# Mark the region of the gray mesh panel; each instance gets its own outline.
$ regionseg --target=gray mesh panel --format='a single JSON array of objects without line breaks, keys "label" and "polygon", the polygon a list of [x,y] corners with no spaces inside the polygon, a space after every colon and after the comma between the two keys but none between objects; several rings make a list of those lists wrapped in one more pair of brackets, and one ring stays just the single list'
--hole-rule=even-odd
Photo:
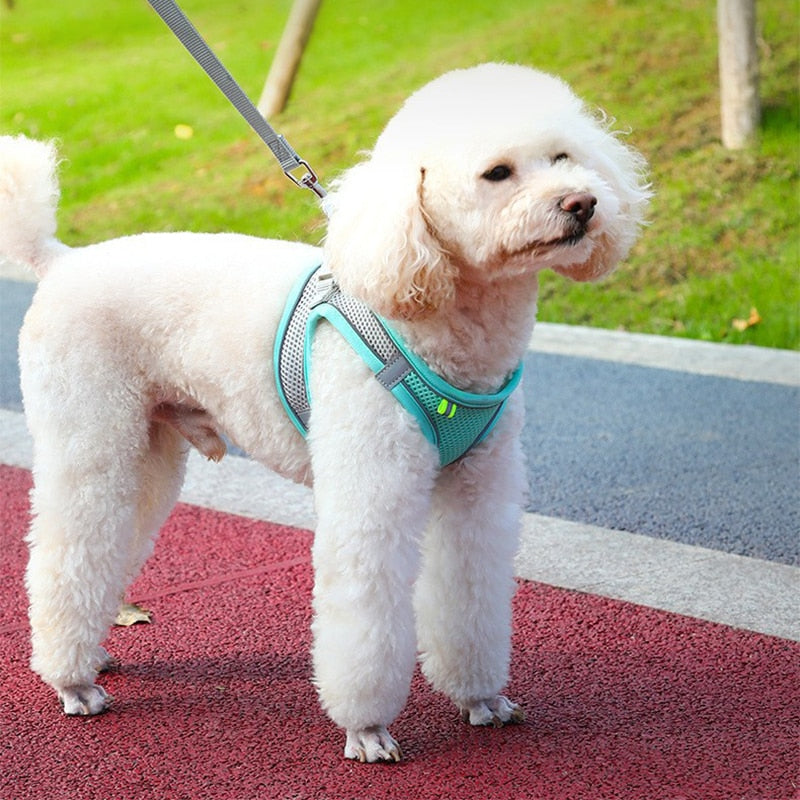
[{"label": "gray mesh panel", "polygon": [[345,316],[368,347],[385,363],[395,357],[398,352],[396,347],[372,312],[365,304],[353,297],[337,291],[335,295],[329,299],[330,304],[336,307]]},{"label": "gray mesh panel", "polygon": [[303,416],[309,409],[309,403],[303,370],[305,327],[316,292],[316,273],[314,273],[305,286],[297,302],[293,313],[286,328],[284,337],[280,346],[278,363],[279,379],[286,399],[293,411],[303,420]]}]

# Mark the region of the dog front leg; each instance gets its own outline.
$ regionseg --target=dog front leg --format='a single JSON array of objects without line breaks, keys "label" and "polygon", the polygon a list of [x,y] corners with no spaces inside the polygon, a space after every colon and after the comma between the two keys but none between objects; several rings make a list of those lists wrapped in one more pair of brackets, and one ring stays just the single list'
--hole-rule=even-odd
[{"label": "dog front leg", "polygon": [[[475,725],[501,725],[524,720],[523,710],[500,694],[508,679],[511,645],[511,601],[514,593],[513,562],[518,545],[518,533],[521,505],[524,494],[524,472],[520,445],[512,431],[498,429],[496,433],[464,459],[445,470],[439,478],[434,494],[432,519],[424,538],[422,571],[416,587],[415,600],[422,671],[435,688],[450,697],[460,709],[465,720]],[[508,421],[513,427],[512,410],[507,411]]]},{"label": "dog front leg", "polygon": [[349,473],[347,482],[320,486],[319,473],[315,470],[319,517],[313,550],[315,581],[313,596],[314,671],[320,700],[329,717],[347,730],[346,757],[366,762],[400,760],[400,749],[387,728],[406,703],[415,662],[416,644],[412,589],[418,569],[419,538],[430,492],[416,482],[407,483],[402,491],[378,479],[372,470],[366,468],[353,485],[347,485],[355,477]]},{"label": "dog front leg", "polygon": [[382,525],[355,529],[340,522],[321,523],[316,532],[314,551],[315,584],[313,598],[314,671],[321,704],[332,720],[347,730],[346,757],[363,761],[400,760],[400,748],[386,729],[404,706],[409,690],[416,650],[411,588],[417,570],[416,541],[406,532],[391,532],[385,520]]},{"label": "dog front leg", "polygon": [[315,583],[313,594],[313,655],[315,679],[322,706],[333,721],[347,730],[345,757],[367,762],[399,760],[402,753],[387,729],[406,703],[415,662],[416,642],[412,594],[419,563],[419,543],[429,509],[438,457],[413,420],[406,418],[394,399],[374,381],[374,390],[353,378],[339,381],[343,388],[328,395],[322,385],[315,393],[310,435],[318,523],[313,548]]}]

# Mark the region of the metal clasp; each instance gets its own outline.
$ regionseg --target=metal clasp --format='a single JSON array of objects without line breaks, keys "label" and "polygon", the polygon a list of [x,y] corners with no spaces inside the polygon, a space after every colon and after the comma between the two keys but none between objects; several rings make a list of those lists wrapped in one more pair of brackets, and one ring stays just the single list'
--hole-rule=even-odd
[{"label": "metal clasp", "polygon": [[314,287],[314,294],[310,302],[310,307],[313,308],[321,304],[329,301],[333,296],[339,292],[339,288],[334,279],[332,274],[328,272],[323,272],[320,270],[316,276],[316,284]]},{"label": "metal clasp", "polygon": [[[310,166],[305,160],[298,158],[295,166],[284,169],[284,174],[296,185],[302,188],[307,188],[314,192],[320,199],[324,198],[327,194],[324,188],[320,185],[316,174]],[[303,169],[304,173],[301,177],[297,177],[292,173],[299,169]]]},{"label": "metal clasp", "polygon": [[[311,189],[321,200],[327,193],[320,184],[316,174],[309,164],[297,154],[282,134],[277,136],[277,138],[285,152],[279,156],[284,174],[298,187]],[[304,170],[302,176],[293,174],[300,169]]]}]

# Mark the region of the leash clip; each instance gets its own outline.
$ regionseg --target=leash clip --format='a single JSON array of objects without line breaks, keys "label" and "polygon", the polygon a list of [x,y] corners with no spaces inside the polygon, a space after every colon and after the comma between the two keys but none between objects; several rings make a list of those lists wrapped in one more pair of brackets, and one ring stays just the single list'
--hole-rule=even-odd
[{"label": "leash clip", "polygon": [[[328,194],[319,182],[316,174],[309,164],[296,153],[284,136],[279,134],[277,138],[288,155],[288,159],[282,156],[280,159],[284,174],[296,185],[301,188],[309,188],[320,200]],[[296,174],[300,169],[304,171],[302,175]]]},{"label": "leash clip", "polygon": [[[308,163],[303,159],[297,158],[297,164],[293,167],[284,169],[284,174],[296,185],[301,188],[308,188],[320,199],[324,198],[327,193],[319,182],[316,174]],[[305,174],[298,178],[292,172],[301,168],[305,170]]]}]

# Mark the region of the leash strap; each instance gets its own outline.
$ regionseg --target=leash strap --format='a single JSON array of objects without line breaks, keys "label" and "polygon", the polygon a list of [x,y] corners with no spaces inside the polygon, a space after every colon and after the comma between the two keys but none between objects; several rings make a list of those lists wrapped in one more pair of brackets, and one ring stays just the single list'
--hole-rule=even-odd
[{"label": "leash strap", "polygon": [[198,32],[174,0],[148,0],[149,3],[206,73],[269,148],[278,161],[285,175],[298,186],[310,189],[320,198],[324,198],[326,193],[309,164],[296,153],[283,136],[279,134],[270,126]]}]

